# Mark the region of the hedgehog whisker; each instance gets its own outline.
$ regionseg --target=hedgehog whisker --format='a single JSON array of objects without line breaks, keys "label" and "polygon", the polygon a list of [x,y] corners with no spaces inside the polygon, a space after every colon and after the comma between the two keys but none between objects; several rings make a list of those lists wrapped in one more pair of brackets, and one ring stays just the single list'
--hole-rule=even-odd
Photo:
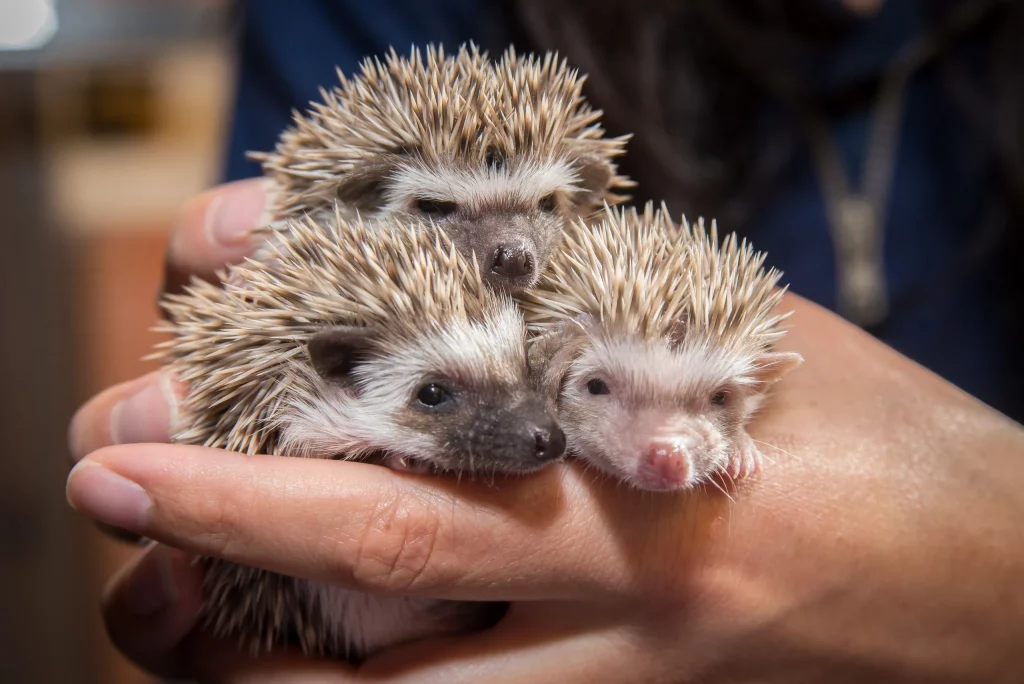
[{"label": "hedgehog whisker", "polygon": [[726,489],[717,482],[714,477],[710,477],[704,482],[711,484],[730,500],[734,504],[736,504],[736,500],[728,493]]},{"label": "hedgehog whisker", "polygon": [[[802,462],[803,459],[793,453],[773,444],[752,438],[755,443],[769,447],[788,456],[798,462]],[[762,456],[769,459],[773,464],[777,462],[771,459],[762,452]]]}]

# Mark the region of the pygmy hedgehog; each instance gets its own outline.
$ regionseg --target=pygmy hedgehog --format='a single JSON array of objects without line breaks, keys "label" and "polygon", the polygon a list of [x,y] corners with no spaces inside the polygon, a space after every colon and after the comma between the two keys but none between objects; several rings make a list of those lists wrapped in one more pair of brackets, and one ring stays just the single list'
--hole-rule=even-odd
[{"label": "pygmy hedgehog", "polygon": [[[523,318],[512,299],[486,288],[474,263],[466,260],[441,230],[393,221],[381,226],[337,217],[318,226],[306,219],[292,223],[290,240],[274,247],[269,254],[276,270],[252,260],[229,271],[232,283],[223,288],[197,280],[183,295],[165,297],[169,321],[160,328],[172,336],[156,353],[189,388],[173,440],[255,454],[371,460],[394,467],[475,473],[526,473],[561,456],[566,439],[542,400],[529,386]],[[476,626],[494,606],[361,594],[208,558],[204,618],[218,635],[236,637],[252,649],[269,648],[296,640],[305,650],[356,660],[384,646]]]},{"label": "pygmy hedgehog", "polygon": [[556,255],[535,289],[518,295],[532,334],[530,357],[538,384],[556,406],[561,426],[566,432],[569,451],[605,472],[641,489],[662,490],[691,487],[722,471],[737,479],[759,469],[761,454],[744,428],[772,384],[802,361],[801,355],[773,349],[784,332],[778,324],[789,315],[772,313],[785,291],[777,286],[781,273],[763,268],[764,257],[732,235],[719,246],[714,222],[709,235],[703,223],[675,225],[665,210],[647,206],[643,214],[607,208],[603,221],[589,227],[577,222],[567,226],[563,251]]},{"label": "pygmy hedgehog", "polygon": [[476,253],[488,285],[512,293],[533,284],[557,246],[564,221],[599,211],[603,202],[616,203],[626,198],[614,192],[633,184],[617,173],[613,159],[622,154],[628,137],[606,139],[599,123],[601,112],[592,109],[580,92],[585,79],[554,54],[519,56],[510,48],[496,64],[472,45],[460,48],[456,56],[446,56],[442,48],[428,47],[425,56],[415,48],[407,59],[391,51],[383,61],[366,58],[359,75],[347,79],[339,70],[340,86],[321,93],[322,100],[303,116],[298,113],[272,153],[251,153],[274,184],[271,218],[333,215],[335,202],[349,215],[429,218],[442,226],[464,256]]}]

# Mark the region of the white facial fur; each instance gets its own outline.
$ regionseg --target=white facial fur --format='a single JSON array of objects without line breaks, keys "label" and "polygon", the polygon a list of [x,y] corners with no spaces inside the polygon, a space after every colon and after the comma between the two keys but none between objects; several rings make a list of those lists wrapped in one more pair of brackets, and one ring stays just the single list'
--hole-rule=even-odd
[{"label": "white facial fur", "polygon": [[756,361],[745,354],[693,343],[672,350],[665,341],[645,342],[589,337],[565,376],[559,399],[559,415],[571,451],[601,470],[641,489],[663,490],[690,487],[729,467],[732,459],[751,446],[743,427],[762,401],[761,383],[755,379]]},{"label": "white facial fur", "polygon": [[474,168],[431,168],[421,164],[403,166],[393,172],[386,195],[387,203],[382,213],[407,213],[419,198],[453,202],[465,213],[478,213],[494,206],[512,206],[535,207],[543,197],[557,191],[572,192],[579,177],[567,161],[540,162],[526,160],[517,164]]},{"label": "white facial fur", "polygon": [[513,402],[520,399],[526,384],[523,324],[518,310],[510,304],[483,323],[457,323],[440,330],[425,331],[422,338],[376,348],[352,369],[351,383],[338,383],[319,377],[306,365],[295,365],[295,375],[284,382],[290,386],[286,405],[277,422],[281,436],[280,447],[283,453],[324,458],[344,456],[355,460],[375,450],[412,457],[441,466],[452,465],[450,435],[443,429],[446,423],[423,414],[416,404],[417,392],[426,384],[438,382],[460,390],[465,404],[487,400]]},{"label": "white facial fur", "polygon": [[[391,174],[386,184],[383,214],[411,215],[440,224],[465,256],[474,255],[487,283],[499,291],[516,292],[533,286],[561,239],[565,220],[574,216],[578,176],[572,165],[565,160],[525,160],[466,167],[413,160],[398,166]],[[502,255],[517,255],[512,262]]]}]

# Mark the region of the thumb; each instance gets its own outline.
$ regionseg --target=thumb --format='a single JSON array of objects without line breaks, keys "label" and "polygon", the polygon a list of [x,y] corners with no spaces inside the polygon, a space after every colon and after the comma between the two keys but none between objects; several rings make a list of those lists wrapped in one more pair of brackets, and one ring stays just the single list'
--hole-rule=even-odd
[{"label": "thumb", "polygon": [[177,292],[188,283],[193,275],[208,279],[218,270],[230,264],[239,263],[252,253],[254,247],[252,234],[255,229],[269,223],[269,183],[260,177],[221,185],[193,199],[184,206],[174,222],[169,241],[164,288],[168,292]]},{"label": "thumb", "polygon": [[190,554],[160,544],[151,544],[109,581],[101,601],[101,608],[106,630],[113,644],[128,658],[146,670],[157,674],[175,676],[183,661],[187,637],[195,626],[202,599],[202,569],[194,564]]}]

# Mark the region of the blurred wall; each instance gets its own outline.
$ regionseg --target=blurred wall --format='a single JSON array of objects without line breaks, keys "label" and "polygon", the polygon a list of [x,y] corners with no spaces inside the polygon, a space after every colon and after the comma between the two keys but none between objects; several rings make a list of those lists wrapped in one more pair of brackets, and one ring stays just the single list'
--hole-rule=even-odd
[{"label": "blurred wall", "polygon": [[[0,646],[0,682],[144,682],[152,680],[129,666],[108,643],[96,608],[104,583],[134,550],[104,537],[66,505],[63,489],[68,466],[66,427],[73,409],[97,391],[152,369],[141,360],[157,339],[151,332],[168,228],[178,205],[218,180],[232,69],[228,3],[220,0],[67,0],[55,4],[58,28],[46,44],[29,50],[0,49],[0,328],[0,424],[6,447],[0,454]],[[0,29],[11,26],[9,9],[35,0],[0,0]]]},{"label": "blurred wall", "polygon": [[3,231],[0,283],[0,431],[5,439],[0,458],[0,587],[4,608],[0,615],[0,681],[74,682],[85,658],[81,628],[81,597],[88,566],[76,528],[60,501],[65,444],[62,431],[71,407],[73,331],[69,318],[67,269],[58,233],[42,207],[45,177],[39,154],[36,113],[31,100],[35,81],[30,74],[1,74],[0,79],[0,190]]}]

